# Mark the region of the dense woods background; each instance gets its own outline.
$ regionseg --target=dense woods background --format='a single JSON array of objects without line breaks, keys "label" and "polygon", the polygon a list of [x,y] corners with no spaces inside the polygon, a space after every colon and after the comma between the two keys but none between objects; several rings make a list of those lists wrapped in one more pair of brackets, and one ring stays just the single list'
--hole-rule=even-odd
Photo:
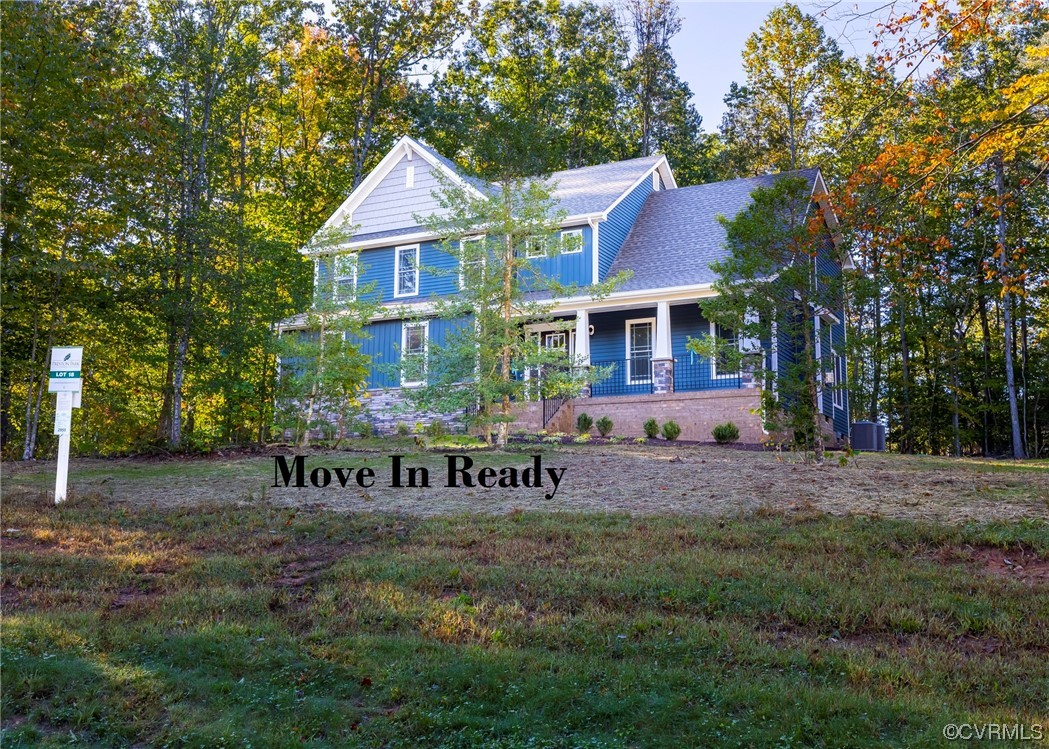
[{"label": "dense woods background", "polygon": [[874,57],[846,57],[815,19],[790,4],[773,10],[742,51],[745,77],[726,92],[727,113],[721,123],[701,123],[668,46],[681,27],[672,0],[626,0],[620,3],[420,0],[311,3],[300,0],[126,0],[6,3],[2,9],[2,449],[5,459],[50,455],[53,399],[46,391],[49,346],[85,344],[85,407],[74,414],[74,450],[102,454],[145,449],[198,449],[267,439],[274,420],[275,322],[308,306],[313,268],[296,252],[401,134],[412,133],[481,176],[503,178],[665,152],[681,185],[817,165],[828,179],[845,238],[862,270],[850,287],[850,386],[855,417],[888,419],[892,445],[907,452],[1047,455],[1049,432],[1049,40],[1046,7],[1035,0],[932,0],[888,5]]}]

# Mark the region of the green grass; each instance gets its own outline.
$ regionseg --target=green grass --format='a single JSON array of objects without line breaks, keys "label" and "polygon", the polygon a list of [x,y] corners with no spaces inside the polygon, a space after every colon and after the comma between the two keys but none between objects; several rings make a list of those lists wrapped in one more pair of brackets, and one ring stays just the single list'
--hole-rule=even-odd
[{"label": "green grass", "polygon": [[1044,585],[987,573],[971,553],[987,547],[1049,557],[1049,525],[1037,522],[958,527],[808,514],[711,519],[533,514],[416,519],[212,505],[167,511],[130,508],[98,495],[54,510],[29,490],[4,497],[3,546],[3,746],[121,746],[662,747],[666,746],[805,747],[941,746],[946,722],[1049,723],[1049,593]]}]

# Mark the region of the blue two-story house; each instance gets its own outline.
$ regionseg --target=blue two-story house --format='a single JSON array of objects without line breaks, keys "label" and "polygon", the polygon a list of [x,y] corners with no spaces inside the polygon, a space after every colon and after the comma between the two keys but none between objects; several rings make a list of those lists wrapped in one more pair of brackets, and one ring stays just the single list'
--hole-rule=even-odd
[{"label": "blue two-story house", "polygon": [[[518,429],[570,431],[578,411],[612,418],[618,435],[640,436],[645,419],[676,420],[682,428],[682,439],[709,440],[712,426],[731,419],[740,427],[742,442],[763,441],[759,386],[747,375],[687,350],[688,339],[706,334],[732,340],[732,333],[704,319],[698,302],[714,294],[711,263],[726,257],[725,231],[717,216],[734,217],[748,206],[753,189],[772,184],[776,177],[766,176],[679,188],[665,156],[653,156],[563,171],[549,176],[563,218],[559,227],[569,250],[535,260],[541,273],[582,289],[626,270],[631,278],[600,300],[586,295],[557,299],[554,315],[572,325],[533,326],[546,345],[565,348],[576,364],[608,367],[613,375],[593,385],[586,397],[559,404],[554,412],[538,403],[522,403]],[[436,195],[443,179],[482,193],[493,188],[462,173],[456,165],[416,139],[403,136],[328,220],[321,232],[352,225],[355,231],[334,256],[328,251],[314,254],[315,278],[349,294],[359,285],[371,284],[381,296],[382,308],[371,323],[362,346],[373,362],[365,402],[379,431],[390,430],[399,421],[414,423],[417,416],[399,411],[401,389],[420,384],[403,381],[397,365],[402,355],[425,351],[431,340],[439,346],[442,320],[425,321],[425,309],[431,297],[457,293],[459,281],[452,256],[440,249],[441,238],[420,225],[416,218],[441,211]],[[849,434],[849,406],[845,387],[845,322],[841,310],[815,319],[825,375],[821,380],[827,432],[840,439]],[[774,341],[765,346],[765,363],[777,369],[789,352],[783,342]],[[798,173],[809,181],[814,200],[827,193],[818,169]],[[832,251],[818,260],[819,273],[832,274],[842,271]],[[303,325],[301,316],[283,322],[282,330],[293,330]],[[828,225],[828,238],[837,237],[836,226]],[[824,203],[824,214],[832,224],[833,215]]]}]

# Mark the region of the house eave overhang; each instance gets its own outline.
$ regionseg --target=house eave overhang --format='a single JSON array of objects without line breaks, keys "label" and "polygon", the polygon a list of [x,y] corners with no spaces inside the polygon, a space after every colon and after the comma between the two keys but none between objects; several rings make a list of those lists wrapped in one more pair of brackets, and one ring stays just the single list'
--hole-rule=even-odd
[{"label": "house eave overhang", "polygon": [[[828,191],[821,171],[817,169],[810,198],[820,206],[834,245],[836,250],[841,251],[844,243],[839,222],[828,199]],[[846,251],[841,269],[850,271],[858,269],[851,251]]]}]

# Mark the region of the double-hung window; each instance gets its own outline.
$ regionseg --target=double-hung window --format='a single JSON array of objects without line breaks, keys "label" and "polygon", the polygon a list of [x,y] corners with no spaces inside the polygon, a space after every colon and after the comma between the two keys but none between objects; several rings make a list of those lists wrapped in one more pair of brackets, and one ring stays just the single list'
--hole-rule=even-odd
[{"label": "double-hung window", "polygon": [[357,254],[338,255],[334,259],[334,271],[333,298],[335,302],[347,302],[352,300],[356,294],[357,282]]},{"label": "double-hung window", "polygon": [[416,296],[419,292],[419,244],[395,248],[395,288],[394,297]]},{"label": "double-hung window", "polygon": [[560,254],[577,254],[583,252],[583,231],[579,229],[562,231],[560,235]]},{"label": "double-hung window", "polygon": [[627,380],[629,384],[640,384],[652,382],[652,360],[654,340],[655,318],[627,321],[626,341],[627,347]]},{"label": "double-hung window", "polygon": [[840,409],[844,408],[844,390],[846,379],[846,361],[845,357],[833,352],[833,360],[834,372],[832,393],[833,403],[835,407]]},{"label": "double-hung window", "polygon": [[485,262],[484,252],[485,244],[485,235],[463,238],[459,244],[460,251],[459,260],[459,290],[465,289],[472,284],[480,283],[483,279],[482,275]]},{"label": "double-hung window", "polygon": [[710,332],[717,344],[717,351],[711,362],[711,376],[716,379],[734,377],[739,373],[732,368],[730,354],[737,346],[737,339],[734,331],[714,322],[710,322]]},{"label": "double-hung window", "polygon": [[406,322],[402,328],[401,359],[401,385],[407,387],[418,386],[424,384],[426,380],[426,376],[428,341],[428,322],[410,323]]}]

